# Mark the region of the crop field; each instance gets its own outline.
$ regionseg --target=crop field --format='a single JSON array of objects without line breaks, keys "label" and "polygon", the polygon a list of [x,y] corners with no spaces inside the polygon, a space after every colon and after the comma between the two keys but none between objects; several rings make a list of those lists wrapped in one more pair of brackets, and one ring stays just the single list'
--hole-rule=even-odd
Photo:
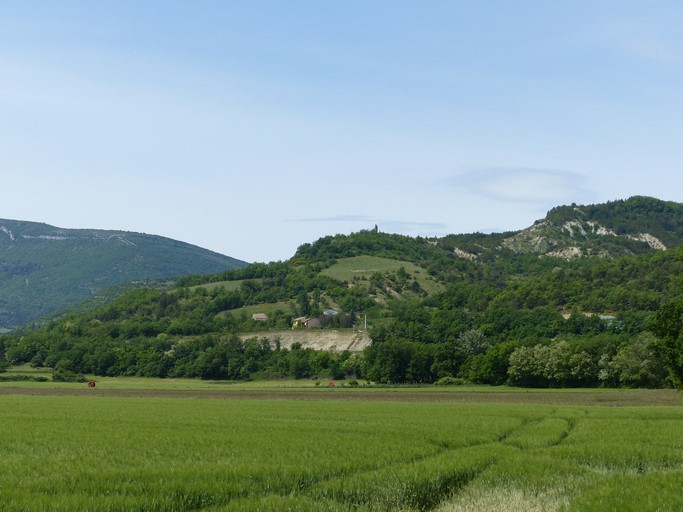
[{"label": "crop field", "polygon": [[[152,385],[129,390],[105,380],[93,391],[78,387],[0,387],[0,509],[4,511],[221,511],[360,511],[435,510],[440,511],[683,510],[683,407],[674,391],[652,391],[648,399],[672,405],[644,406],[642,396],[614,391],[616,406],[566,405],[566,395],[586,401],[601,393],[498,393],[495,401],[485,402],[485,392],[453,390],[434,393],[422,390],[270,389],[264,386],[228,390],[182,389],[180,383],[157,389]],[[545,403],[506,402],[506,397],[541,397]],[[458,394],[471,396],[466,402],[458,400]]]}]

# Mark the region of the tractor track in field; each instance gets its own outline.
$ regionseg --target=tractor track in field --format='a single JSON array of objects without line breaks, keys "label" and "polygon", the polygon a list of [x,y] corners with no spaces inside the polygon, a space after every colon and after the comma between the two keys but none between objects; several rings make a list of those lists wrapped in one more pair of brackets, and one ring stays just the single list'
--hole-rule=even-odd
[{"label": "tractor track in field", "polygon": [[674,390],[629,390],[607,391],[554,391],[550,392],[538,391],[527,392],[465,391],[432,392],[428,391],[394,390],[279,390],[183,390],[161,389],[108,389],[101,387],[90,389],[84,387],[78,388],[0,387],[0,395],[47,396],[77,396],[95,398],[119,397],[124,398],[156,398],[248,400],[310,400],[420,402],[465,403],[538,404],[580,406],[682,406],[681,394]]}]

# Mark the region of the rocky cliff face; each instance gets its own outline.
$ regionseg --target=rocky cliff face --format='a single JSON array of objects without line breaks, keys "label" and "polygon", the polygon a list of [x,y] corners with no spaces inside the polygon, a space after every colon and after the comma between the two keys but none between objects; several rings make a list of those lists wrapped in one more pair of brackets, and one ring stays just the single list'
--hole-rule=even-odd
[{"label": "rocky cliff face", "polygon": [[606,227],[594,221],[577,219],[559,225],[547,220],[541,221],[504,240],[501,246],[516,253],[531,253],[568,259],[595,256],[602,257],[617,256],[645,252],[648,248],[654,250],[667,250],[666,245],[656,237],[648,233],[634,233],[618,234]]}]

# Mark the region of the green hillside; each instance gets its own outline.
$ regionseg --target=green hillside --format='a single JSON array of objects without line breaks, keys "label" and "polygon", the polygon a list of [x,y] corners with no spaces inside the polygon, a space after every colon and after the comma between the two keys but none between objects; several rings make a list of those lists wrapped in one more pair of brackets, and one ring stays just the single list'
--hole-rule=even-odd
[{"label": "green hillside", "polygon": [[18,326],[95,296],[110,287],[140,280],[157,280],[192,274],[203,274],[245,266],[244,262],[188,244],[159,236],[119,231],[62,229],[44,224],[0,219],[0,327],[7,328]]},{"label": "green hillside", "polygon": [[[682,385],[683,280],[683,239],[676,226],[683,225],[681,207],[649,198],[633,198],[624,202],[556,208],[525,233],[455,235],[439,239],[414,238],[371,230],[322,238],[301,246],[290,260],[179,278],[169,290],[145,289],[131,291],[102,308],[57,320],[42,330],[1,338],[6,361],[15,364],[25,362],[52,367],[65,374],[128,375],[222,379],[245,379],[257,377],[362,378],[381,383],[467,382],[545,387],[652,387]],[[322,353],[293,344],[290,350],[281,349],[267,334],[303,326],[353,331],[367,328],[373,344],[359,353]],[[660,221],[672,230],[665,235],[659,227]],[[626,211],[626,221],[616,214]]]}]

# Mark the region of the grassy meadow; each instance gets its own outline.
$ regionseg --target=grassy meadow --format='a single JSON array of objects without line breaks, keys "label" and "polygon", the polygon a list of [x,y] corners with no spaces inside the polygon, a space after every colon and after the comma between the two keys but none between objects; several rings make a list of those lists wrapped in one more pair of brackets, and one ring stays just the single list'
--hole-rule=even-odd
[{"label": "grassy meadow", "polygon": [[374,273],[379,273],[396,272],[402,267],[417,280],[423,290],[432,293],[443,290],[443,286],[428,275],[427,271],[411,262],[394,260],[394,259],[365,255],[339,259],[336,263],[329,268],[322,271],[322,273],[331,277],[342,281],[351,282],[355,280],[366,280],[371,278]]},{"label": "grassy meadow", "polygon": [[[683,409],[680,405],[610,407],[555,405],[550,394],[546,404],[512,403],[445,403],[418,399],[428,392],[395,390],[398,399],[386,400],[374,390],[357,390],[304,388],[314,400],[306,399],[283,382],[279,398],[206,399],[169,395],[123,396],[98,394],[107,389],[141,388],[154,391],[156,381],[120,380],[117,388],[115,380],[99,380],[96,391],[73,388],[74,396],[33,396],[33,387],[3,387],[0,396],[0,454],[0,508],[4,511],[221,511],[349,511],[436,510],[440,511],[571,510],[683,510],[680,486],[683,478]],[[182,381],[161,383],[158,388],[170,393],[190,384]],[[254,383],[250,391],[267,393],[269,388],[263,383]],[[463,390],[438,391],[456,396]]]},{"label": "grassy meadow", "polygon": [[291,313],[294,304],[291,300],[290,302],[285,302],[265,303],[256,305],[244,306],[240,308],[225,311],[218,313],[217,317],[222,317],[226,315],[239,315],[243,313],[249,318],[255,313],[264,313],[268,315],[274,315],[278,310],[284,313]]}]

